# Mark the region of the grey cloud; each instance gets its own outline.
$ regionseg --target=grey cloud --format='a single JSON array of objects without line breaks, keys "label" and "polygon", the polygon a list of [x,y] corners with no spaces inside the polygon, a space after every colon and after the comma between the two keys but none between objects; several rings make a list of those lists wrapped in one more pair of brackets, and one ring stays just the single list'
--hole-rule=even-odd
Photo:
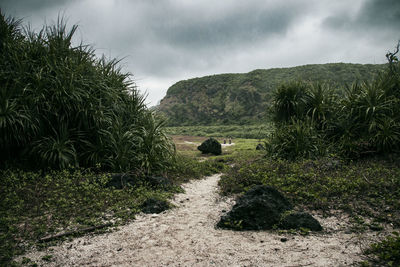
[{"label": "grey cloud", "polygon": [[2,2],[0,6],[1,7],[10,12],[17,10],[22,13],[29,12],[33,13],[39,10],[50,8],[58,7],[73,3],[74,2],[78,0],[31,0],[27,1],[21,0],[2,0]]},{"label": "grey cloud", "polygon": [[230,5],[206,4],[200,5],[182,5],[176,1],[162,2],[156,5],[143,1],[125,6],[125,11],[119,11],[131,13],[124,23],[129,24],[129,28],[121,26],[117,23],[107,38],[110,45],[118,43],[119,51],[125,51],[134,62],[145,72],[165,76],[175,72],[184,71],[189,66],[194,69],[210,69],[230,54],[237,53],[250,49],[250,45],[278,36],[284,37],[290,27],[312,11],[312,1],[287,1],[277,2],[252,0],[244,4],[232,0]]},{"label": "grey cloud", "polygon": [[368,27],[373,27],[378,28],[387,27],[399,30],[400,24],[400,1],[396,0],[371,0],[366,2],[362,8],[357,22]]},{"label": "grey cloud", "polygon": [[324,22],[323,25],[329,27],[327,28],[342,30],[364,30],[393,31],[399,33],[398,30],[400,26],[400,1],[396,0],[366,0],[361,7],[357,14],[341,14],[328,17]]},{"label": "grey cloud", "polygon": [[203,47],[208,48],[211,46],[220,45],[226,46],[233,42],[236,43],[246,43],[262,39],[274,34],[284,34],[296,18],[296,14],[295,9],[279,10],[270,9],[260,10],[253,10],[243,10],[228,14],[221,14],[220,18],[209,20],[199,20],[195,21],[191,20],[181,19],[172,24],[161,23],[153,26],[156,34],[158,38],[172,45],[182,47],[186,47],[190,49]]},{"label": "grey cloud", "polygon": [[341,62],[373,63],[399,39],[400,0],[342,0],[332,1],[310,0],[205,0],[197,1],[177,0],[0,0],[0,8],[8,15],[14,15],[18,18],[25,18],[23,24],[30,22],[37,30],[46,22],[50,24],[57,19],[58,14],[64,14],[69,26],[75,23],[79,25],[77,39],[81,36],[85,44],[93,44],[98,54],[104,53],[108,57],[123,58],[122,63],[124,68],[149,87],[150,92],[156,93],[159,87],[166,90],[172,81],[215,73],[244,72],[257,68],[282,67],[312,63]]}]

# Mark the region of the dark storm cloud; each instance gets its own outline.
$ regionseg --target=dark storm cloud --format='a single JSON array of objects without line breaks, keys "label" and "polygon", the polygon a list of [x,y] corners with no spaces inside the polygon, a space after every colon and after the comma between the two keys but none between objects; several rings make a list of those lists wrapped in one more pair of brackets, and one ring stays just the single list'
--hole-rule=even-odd
[{"label": "dark storm cloud", "polygon": [[[273,38],[284,37],[290,28],[310,12],[313,1],[272,1],[250,0],[245,2],[233,1],[221,1],[225,4],[213,1],[203,1],[199,4],[194,1],[161,1],[154,5],[152,1],[137,1],[133,4],[128,2],[124,6],[124,10],[117,10],[113,16],[102,16],[103,25],[112,24],[114,29],[105,31],[109,34],[102,39],[108,39],[109,47],[117,43],[120,52],[131,57],[140,67],[143,71],[165,76],[186,69],[189,64],[192,68],[203,69],[210,69],[233,53],[240,53],[247,49],[246,47]],[[116,18],[117,14],[124,18],[121,24]],[[88,28],[89,33],[97,30]],[[97,34],[103,34],[99,30]]]},{"label": "dark storm cloud", "polygon": [[72,3],[78,0],[28,0],[30,1],[22,0],[2,0],[0,6],[0,8],[3,8],[9,11],[9,12],[13,12],[14,10],[18,10],[18,12],[33,12],[44,9],[64,6]]},{"label": "dark storm cloud", "polygon": [[398,34],[400,38],[400,0],[367,0],[362,5],[359,11],[355,14],[342,14],[328,17],[323,24],[333,29],[346,30],[350,31],[353,30],[374,30],[387,32],[391,31]]},{"label": "dark storm cloud", "polygon": [[362,8],[358,19],[358,23],[362,24],[369,27],[374,27],[384,29],[384,27],[395,29],[400,32],[400,1],[396,0],[369,0]]},{"label": "dark storm cloud", "polygon": [[289,9],[275,7],[271,8],[259,8],[252,6],[252,8],[234,10],[228,13],[221,13],[220,17],[210,18],[204,17],[196,18],[197,10],[188,10],[186,16],[175,19],[169,17],[163,18],[172,23],[160,23],[153,26],[154,33],[160,39],[174,46],[185,47],[189,49],[221,45],[226,46],[233,43],[245,43],[259,40],[275,34],[285,34],[287,29],[301,14],[295,6]]},{"label": "dark storm cloud", "polygon": [[124,69],[134,74],[134,78],[142,90],[148,90],[150,100],[153,104],[164,96],[167,88],[179,80],[218,73],[237,72],[247,72],[257,68],[287,67],[299,65],[334,62],[377,63],[385,62],[384,53],[393,46],[399,38],[400,0],[339,0],[335,1],[305,0],[117,0],[0,0],[0,9],[8,15],[24,18],[24,24],[30,23],[34,29],[40,29],[44,23],[50,24],[57,20],[58,14],[64,15],[69,27],[76,22],[79,26],[76,38],[78,43],[80,36],[84,44],[92,44],[99,55],[103,54],[111,58],[124,58],[121,62]]},{"label": "dark storm cloud", "polygon": [[55,20],[58,12],[65,12],[68,22],[81,24],[80,31],[85,42],[93,43],[100,53],[108,54],[113,57],[125,57],[130,67],[135,68],[131,71],[136,73],[139,68],[140,72],[164,76],[187,70],[188,66],[201,71],[207,69],[211,71],[222,61],[233,55],[244,52],[253,45],[274,38],[284,38],[290,28],[312,11],[315,0],[287,0],[283,1],[261,0],[249,0],[245,1],[227,0],[222,1],[208,0],[197,1],[175,0],[156,1],[148,0],[109,0],[105,1],[97,0],[74,1],[50,0],[41,1],[37,0],[14,1],[6,0],[5,5],[10,10],[16,10],[25,17],[32,18],[34,24],[38,24],[39,18],[33,17],[35,13],[50,22]]}]

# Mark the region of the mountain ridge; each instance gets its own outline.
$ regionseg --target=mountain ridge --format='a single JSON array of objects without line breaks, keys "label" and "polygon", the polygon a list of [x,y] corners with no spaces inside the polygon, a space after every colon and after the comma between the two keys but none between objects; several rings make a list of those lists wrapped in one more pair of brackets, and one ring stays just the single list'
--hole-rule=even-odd
[{"label": "mountain ridge", "polygon": [[386,68],[386,64],[329,63],[324,64],[310,64],[293,67],[283,68],[258,69],[245,73],[230,73],[216,74],[179,81],[169,88],[166,95],[161,101],[157,109],[168,117],[170,126],[195,125],[242,124],[264,122],[267,115],[267,111],[271,101],[273,92],[280,84],[300,80],[308,82],[318,82],[328,84],[334,91],[356,81],[371,81],[378,73]]}]

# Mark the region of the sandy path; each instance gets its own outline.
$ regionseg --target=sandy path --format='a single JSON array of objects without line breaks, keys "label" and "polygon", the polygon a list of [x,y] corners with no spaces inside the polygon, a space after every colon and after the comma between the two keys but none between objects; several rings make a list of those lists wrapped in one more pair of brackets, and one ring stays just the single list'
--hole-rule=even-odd
[{"label": "sandy path", "polygon": [[[360,259],[359,239],[355,234],[345,233],[346,217],[339,218],[333,217],[323,219],[317,216],[325,229],[324,233],[312,234],[306,236],[282,234],[272,231],[254,232],[237,232],[215,229],[215,225],[223,211],[229,209],[233,200],[219,197],[217,190],[217,185],[220,175],[214,175],[204,179],[193,181],[184,185],[186,193],[176,195],[174,203],[177,207],[157,215],[139,215],[135,221],[122,227],[117,231],[100,235],[84,236],[40,252],[34,251],[24,256],[32,259],[41,264],[52,266],[347,266]],[[39,260],[45,255],[53,255],[52,261],[48,263]],[[285,243],[280,240],[284,237],[288,238]],[[368,238],[373,238],[373,234],[367,234]]]}]

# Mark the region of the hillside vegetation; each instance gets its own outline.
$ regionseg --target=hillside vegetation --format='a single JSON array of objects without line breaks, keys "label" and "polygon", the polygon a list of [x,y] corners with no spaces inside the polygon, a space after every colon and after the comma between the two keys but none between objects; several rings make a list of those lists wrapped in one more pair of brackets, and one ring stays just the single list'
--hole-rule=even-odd
[{"label": "hillside vegetation", "polygon": [[159,108],[169,119],[169,126],[200,125],[241,124],[259,123],[265,120],[268,115],[268,109],[272,100],[272,92],[284,82],[296,81],[317,82],[326,84],[333,90],[337,90],[356,81],[370,81],[385,68],[384,64],[377,65],[371,64],[364,65],[360,64],[332,63],[331,64],[309,65],[287,68],[261,69],[242,74],[221,74],[180,81],[169,88],[166,96],[161,100]]}]

